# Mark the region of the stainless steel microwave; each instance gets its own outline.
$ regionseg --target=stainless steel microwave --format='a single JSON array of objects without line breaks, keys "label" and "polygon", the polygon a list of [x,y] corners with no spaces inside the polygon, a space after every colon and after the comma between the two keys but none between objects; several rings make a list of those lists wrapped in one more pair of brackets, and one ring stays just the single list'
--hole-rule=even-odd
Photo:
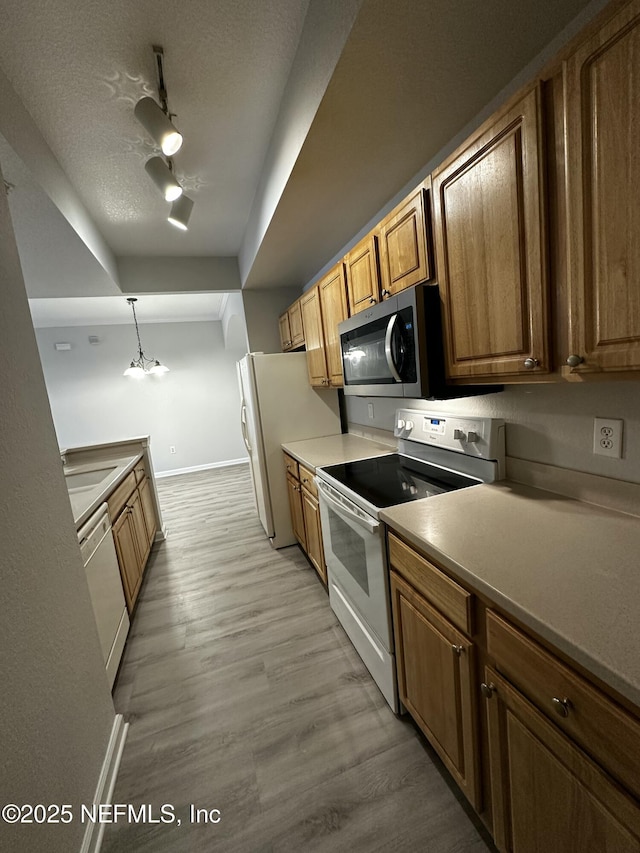
[{"label": "stainless steel microwave", "polygon": [[447,384],[445,377],[440,298],[437,285],[418,285],[367,309],[339,324],[345,395],[441,399],[489,393],[502,390],[502,386],[452,386]]}]

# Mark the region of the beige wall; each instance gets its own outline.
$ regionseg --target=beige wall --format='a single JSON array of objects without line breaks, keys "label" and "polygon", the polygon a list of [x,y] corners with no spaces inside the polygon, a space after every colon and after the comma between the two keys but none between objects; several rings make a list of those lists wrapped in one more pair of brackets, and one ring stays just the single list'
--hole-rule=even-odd
[{"label": "beige wall", "polygon": [[[436,412],[503,418],[506,422],[506,451],[510,456],[601,476],[640,483],[640,381],[603,381],[590,383],[559,383],[505,386],[505,392],[451,401],[408,400],[403,402],[397,399],[346,397],[347,415],[350,424],[393,430],[395,409],[401,406]],[[594,417],[623,419],[624,423],[623,459],[614,459],[593,454],[593,421]],[[369,418],[368,403],[373,405],[373,418]]]},{"label": "beige wall", "polygon": [[[75,808],[93,798],[114,718],[114,713],[76,537],[5,195],[0,191],[0,281],[2,285],[0,320],[0,372],[3,393],[0,409],[0,469],[3,483],[0,499],[0,541],[2,548],[0,612],[0,789],[3,803],[69,803]],[[0,822],[0,849],[12,853],[72,853],[80,848],[84,827],[76,820],[71,824],[52,826],[13,826]]]},{"label": "beige wall", "polygon": [[279,333],[278,317],[300,296],[300,288],[280,288],[279,289],[251,290],[242,291],[249,348],[249,352],[258,352],[273,353],[282,351]]}]

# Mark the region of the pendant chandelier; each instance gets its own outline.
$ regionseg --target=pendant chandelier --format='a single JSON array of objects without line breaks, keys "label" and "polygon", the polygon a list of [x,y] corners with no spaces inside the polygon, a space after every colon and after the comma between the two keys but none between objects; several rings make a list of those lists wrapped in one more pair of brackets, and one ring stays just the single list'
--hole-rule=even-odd
[{"label": "pendant chandelier", "polygon": [[138,346],[138,350],[137,357],[132,360],[129,367],[125,370],[123,375],[130,376],[140,379],[149,374],[156,375],[161,375],[169,372],[169,368],[159,362],[159,360],[145,356],[142,348],[135,309],[135,305],[137,298],[131,297],[126,300],[132,308],[133,315],[136,331]]}]

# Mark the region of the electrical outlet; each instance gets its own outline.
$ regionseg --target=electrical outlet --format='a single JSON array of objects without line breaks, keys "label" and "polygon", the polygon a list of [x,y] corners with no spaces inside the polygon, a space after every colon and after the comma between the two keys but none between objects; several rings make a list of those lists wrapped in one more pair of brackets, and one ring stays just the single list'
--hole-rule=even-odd
[{"label": "electrical outlet", "polygon": [[373,420],[374,416],[374,407],[373,403],[368,403],[367,410],[368,408],[368,418]]},{"label": "electrical outlet", "polygon": [[593,453],[614,458],[622,458],[623,420],[602,418],[594,418],[594,427]]},{"label": "electrical outlet", "polygon": [[175,454],[176,452],[176,447],[172,445],[169,449],[170,450],[170,454]]}]

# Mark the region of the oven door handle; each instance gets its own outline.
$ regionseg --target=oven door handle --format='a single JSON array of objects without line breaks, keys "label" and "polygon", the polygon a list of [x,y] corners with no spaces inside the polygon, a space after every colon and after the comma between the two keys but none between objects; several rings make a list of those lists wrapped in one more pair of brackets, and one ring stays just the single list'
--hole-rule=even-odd
[{"label": "oven door handle", "polygon": [[356,523],[367,530],[371,534],[375,533],[379,530],[380,524],[375,521],[366,519],[350,511],[348,507],[337,501],[330,495],[324,482],[317,477],[315,481],[321,493],[323,500],[339,515],[345,519]]},{"label": "oven door handle", "polygon": [[402,379],[394,362],[391,347],[391,342],[394,329],[399,314],[395,313],[389,318],[385,336],[385,357],[390,371],[394,379],[398,382],[402,382]]}]

